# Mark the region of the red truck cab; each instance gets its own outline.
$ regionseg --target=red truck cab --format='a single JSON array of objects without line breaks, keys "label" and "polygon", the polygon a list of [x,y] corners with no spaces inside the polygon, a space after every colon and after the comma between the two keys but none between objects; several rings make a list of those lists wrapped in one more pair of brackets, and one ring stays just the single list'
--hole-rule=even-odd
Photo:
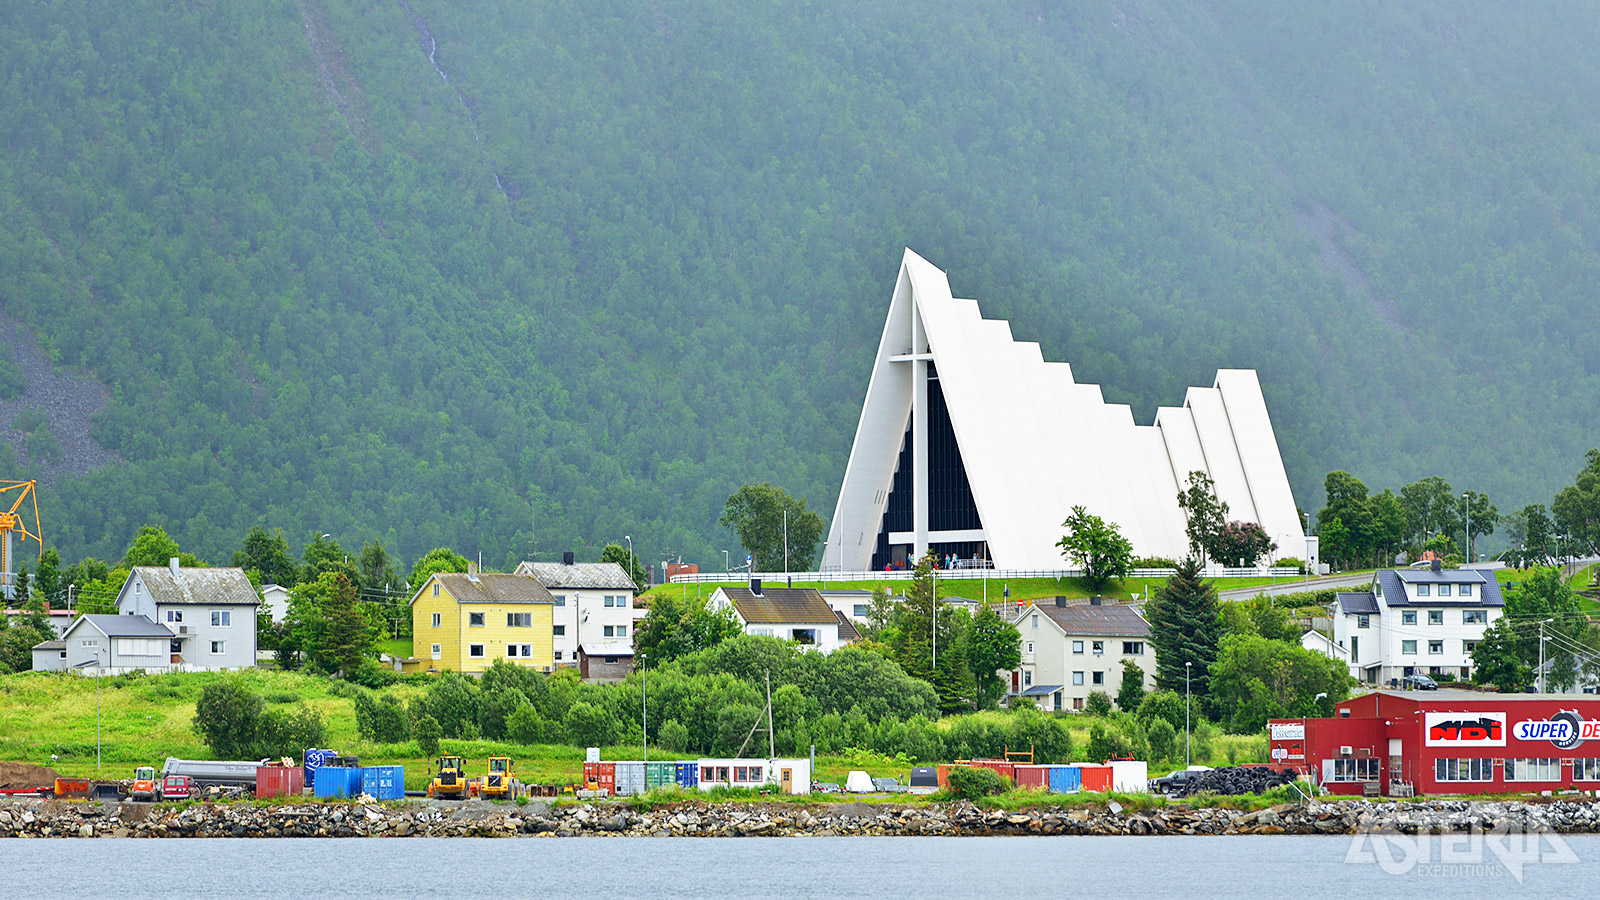
[{"label": "red truck cab", "polygon": [[193,791],[193,783],[189,775],[169,775],[162,779],[160,792],[162,800],[185,800],[191,798]]}]

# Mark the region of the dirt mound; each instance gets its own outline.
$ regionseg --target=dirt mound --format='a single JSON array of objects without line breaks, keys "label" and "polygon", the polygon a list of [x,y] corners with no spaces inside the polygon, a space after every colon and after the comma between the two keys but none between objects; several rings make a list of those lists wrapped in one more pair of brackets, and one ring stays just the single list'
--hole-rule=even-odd
[{"label": "dirt mound", "polygon": [[14,790],[45,787],[53,787],[57,774],[52,768],[24,763],[0,761],[0,790]]}]

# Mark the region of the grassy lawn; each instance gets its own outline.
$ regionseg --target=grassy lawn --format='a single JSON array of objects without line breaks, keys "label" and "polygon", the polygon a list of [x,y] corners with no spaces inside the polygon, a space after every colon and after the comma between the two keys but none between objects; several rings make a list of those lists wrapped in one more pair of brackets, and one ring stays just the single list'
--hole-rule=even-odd
[{"label": "grassy lawn", "polygon": [[385,639],[377,642],[377,651],[401,659],[412,657],[413,645],[411,638],[405,639]]},{"label": "grassy lawn", "polygon": [[[212,673],[108,677],[100,680],[103,769],[96,770],[96,679],[52,672],[0,676],[0,759],[49,765],[64,775],[127,778],[137,765],[160,765],[166,756],[206,759],[212,756],[192,728],[196,700],[206,685],[224,676]],[[357,737],[352,700],[336,694],[337,683],[307,674],[257,670],[240,675],[269,706],[303,701],[321,713],[328,732],[325,747],[361,757],[366,765],[405,765],[407,789],[422,790],[429,780],[433,759],[424,759],[414,741],[377,745]],[[569,784],[579,781],[585,750],[565,745],[525,746],[502,742],[445,740],[442,750],[465,757],[471,775],[482,775],[488,755],[513,756],[519,778],[528,783]],[[912,765],[928,762],[852,750],[846,754],[818,756],[816,780],[842,783],[853,768],[905,780]],[[1196,759],[1197,764],[1228,765],[1230,755],[1239,762],[1257,761],[1267,748],[1263,736],[1216,735],[1210,759]],[[1074,717],[1068,723],[1080,760],[1094,719]],[[642,746],[603,747],[602,759],[642,759]],[[419,685],[401,684],[387,690],[405,702],[421,692]],[[694,758],[652,748],[652,760]],[[1153,776],[1183,765],[1180,761],[1149,766]]]}]

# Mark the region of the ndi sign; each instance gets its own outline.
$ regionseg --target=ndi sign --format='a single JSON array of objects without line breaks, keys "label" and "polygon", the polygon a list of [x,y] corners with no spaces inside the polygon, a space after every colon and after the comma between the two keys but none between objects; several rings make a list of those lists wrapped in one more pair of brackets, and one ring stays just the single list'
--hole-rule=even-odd
[{"label": "ndi sign", "polygon": [[1506,714],[1502,712],[1426,712],[1425,717],[1425,745],[1431,747],[1503,747],[1506,743]]},{"label": "ndi sign", "polygon": [[1548,741],[1560,749],[1570,749],[1587,740],[1600,740],[1600,721],[1582,719],[1574,711],[1561,711],[1547,720],[1528,720],[1516,723],[1513,734],[1519,741]]}]

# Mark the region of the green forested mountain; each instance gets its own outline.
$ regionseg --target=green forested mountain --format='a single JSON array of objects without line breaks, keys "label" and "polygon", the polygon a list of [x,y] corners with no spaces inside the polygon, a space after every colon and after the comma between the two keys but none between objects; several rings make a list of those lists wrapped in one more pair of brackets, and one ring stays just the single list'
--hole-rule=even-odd
[{"label": "green forested mountain", "polygon": [[[1376,489],[1436,473],[1512,507],[1545,500],[1580,468],[1600,406],[1599,106],[1600,12],[1587,5],[1173,0],[1164,3],[574,2],[66,0],[0,4],[0,307],[13,334],[0,358],[1,476],[42,474],[46,537],[68,553],[118,554],[140,523],[159,522],[200,556],[225,560],[252,524],[386,542],[406,556],[443,543],[493,564],[631,536],[647,560],[672,550],[708,564],[734,541],[714,525],[724,498],[743,482],[772,481],[830,511],[903,246],[951,272],[952,286],[1148,419],[1221,366],[1258,367],[1299,501],[1313,509],[1328,469],[1356,471]],[[94,403],[40,388],[32,352],[104,386]],[[93,413],[93,445],[61,436]]]}]

